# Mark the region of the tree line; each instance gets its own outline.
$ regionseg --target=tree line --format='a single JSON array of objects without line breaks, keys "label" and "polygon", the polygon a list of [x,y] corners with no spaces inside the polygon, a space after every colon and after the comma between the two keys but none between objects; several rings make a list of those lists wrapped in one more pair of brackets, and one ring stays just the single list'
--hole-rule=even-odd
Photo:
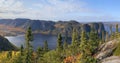
[{"label": "tree line", "polygon": [[[76,56],[74,55],[80,54],[80,59],[79,57],[78,61],[75,60],[76,63],[97,63],[98,60],[93,57],[93,55],[97,52],[97,48],[102,44],[106,42],[120,37],[119,28],[118,23],[116,26],[116,30],[114,33],[112,29],[113,28],[111,24],[110,27],[110,33],[106,32],[107,31],[102,31],[101,37],[98,32],[98,31],[95,30],[94,27],[91,27],[91,31],[88,33],[84,30],[79,34],[77,30],[77,29],[74,28],[72,34],[72,39],[71,44],[68,44],[68,38],[67,36],[63,37],[62,34],[58,34],[56,49],[52,50],[49,50],[47,41],[44,42],[44,46],[42,47],[38,47],[37,50],[34,51],[33,49],[33,45],[32,47],[31,42],[33,42],[34,38],[31,27],[30,26],[26,32],[25,38],[26,42],[26,47],[22,47],[24,46],[22,44],[20,48],[20,53],[16,59],[13,59],[13,63],[61,63],[61,62],[63,63],[68,62],[69,63],[69,61],[64,61],[67,57],[72,56]],[[12,57],[12,53],[13,52],[9,51],[7,56],[8,56],[9,59],[13,58]]]}]

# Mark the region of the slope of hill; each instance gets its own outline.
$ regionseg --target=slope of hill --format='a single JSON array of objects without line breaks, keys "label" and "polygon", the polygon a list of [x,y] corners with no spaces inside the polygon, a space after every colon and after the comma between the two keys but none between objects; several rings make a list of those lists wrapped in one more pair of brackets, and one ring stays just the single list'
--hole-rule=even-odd
[{"label": "slope of hill", "polygon": [[[111,40],[102,44],[97,48],[99,49],[95,51],[98,51],[92,56],[97,59],[98,63],[120,63],[120,56],[116,56],[112,54],[116,51],[115,50],[119,45],[118,44],[120,43],[119,39],[113,39],[115,40]],[[69,56],[64,59],[64,63],[77,63],[77,61],[79,61],[81,57],[81,54],[76,54],[78,55],[70,56]]]},{"label": "slope of hill", "polygon": [[0,37],[0,51],[6,51],[13,50],[17,50],[17,47],[12,44],[5,38],[1,36]]},{"label": "slope of hill", "polygon": [[92,26],[93,27],[94,27],[96,31],[100,32],[99,33],[100,35],[102,31],[105,31],[104,26],[102,23],[88,23],[86,24],[80,23],[76,21],[60,21],[56,22],[50,21],[41,20],[37,20],[23,19],[1,19],[0,21],[0,25],[4,25],[5,30],[7,27],[8,29],[7,30],[11,32],[18,32],[16,33],[21,32],[22,33],[23,32],[24,33],[26,29],[30,26],[31,26],[34,33],[39,33],[48,34],[57,35],[58,33],[62,33],[64,35],[69,34],[67,35],[71,35],[73,28],[76,28],[79,33],[82,29],[86,31],[86,32],[90,32]]}]

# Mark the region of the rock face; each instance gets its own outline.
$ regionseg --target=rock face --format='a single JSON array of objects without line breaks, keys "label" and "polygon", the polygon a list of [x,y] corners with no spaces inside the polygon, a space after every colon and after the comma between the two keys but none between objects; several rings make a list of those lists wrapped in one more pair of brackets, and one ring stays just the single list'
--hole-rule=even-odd
[{"label": "rock face", "polygon": [[98,51],[94,56],[96,59],[101,60],[107,57],[111,56],[111,55],[116,48],[118,43],[120,42],[116,39],[111,41],[110,41],[103,44],[99,47]]},{"label": "rock face", "polygon": [[67,35],[71,35],[73,28],[76,28],[78,32],[81,32],[82,29],[86,31],[86,32],[90,32],[92,26],[96,31],[100,32],[99,33],[100,35],[102,31],[105,31],[104,26],[102,23],[91,23],[83,24],[76,21],[60,21],[56,22],[50,21],[41,20],[37,20],[23,19],[1,19],[0,21],[0,25],[11,26],[17,28],[23,28],[21,29],[25,30],[30,26],[31,26],[33,31],[36,32],[48,34],[58,35],[56,34],[61,33],[64,35],[69,34]]},{"label": "rock face", "polygon": [[1,36],[0,37],[0,51],[6,51],[13,50],[17,50],[17,47],[16,47],[12,44],[5,38]]},{"label": "rock face", "polygon": [[120,57],[118,56],[113,56],[109,57],[105,59],[104,59],[99,63],[120,63]]}]

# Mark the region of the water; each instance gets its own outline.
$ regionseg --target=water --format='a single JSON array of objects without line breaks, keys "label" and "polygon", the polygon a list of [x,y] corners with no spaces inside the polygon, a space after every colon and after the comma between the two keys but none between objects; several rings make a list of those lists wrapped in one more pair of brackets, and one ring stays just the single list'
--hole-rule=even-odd
[{"label": "water", "polygon": [[[34,49],[35,49],[40,46],[43,47],[45,39],[46,41],[47,39],[49,49],[55,49],[56,48],[57,38],[56,36],[50,35],[34,34],[34,41],[30,44],[32,44]],[[6,37],[10,42],[18,47],[22,46],[20,45],[25,45],[25,36],[24,35],[21,35],[17,36],[6,36]]]}]

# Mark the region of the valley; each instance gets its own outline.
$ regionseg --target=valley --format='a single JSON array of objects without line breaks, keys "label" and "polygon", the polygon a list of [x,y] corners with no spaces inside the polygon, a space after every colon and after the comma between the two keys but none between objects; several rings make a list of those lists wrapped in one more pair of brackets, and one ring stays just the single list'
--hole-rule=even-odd
[{"label": "valley", "polygon": [[[85,38],[89,40],[87,40],[89,43],[87,44],[96,44],[92,46],[96,47],[92,49],[96,51],[97,52],[92,52],[91,51],[92,55],[90,55],[91,59],[92,59],[93,63],[99,62],[103,63],[107,61],[105,60],[110,57],[114,56],[114,54],[116,54],[115,50],[117,47],[116,43],[117,44],[119,44],[119,39],[113,38],[110,30],[112,30],[112,33],[115,33],[113,36],[115,37],[120,35],[116,35],[116,27],[116,23],[105,23],[100,22],[96,23],[97,22],[89,23],[80,23],[76,21],[67,21],[69,22],[61,21],[57,22],[49,21],[33,20],[33,21],[29,19],[0,19],[4,21],[0,21],[0,35],[4,36],[6,38],[10,41],[11,45],[15,46],[14,47],[11,53],[14,53],[11,55],[17,58],[16,60],[19,60],[20,54],[21,52],[16,50],[20,50],[18,49],[21,48],[21,44],[25,49],[26,47],[26,33],[28,33],[27,29],[28,29],[27,27],[31,26],[31,30],[33,34],[33,41],[30,43],[34,51],[35,56],[36,58],[37,56],[35,55],[39,55],[35,51],[37,51],[39,46],[40,48],[45,48],[45,41],[47,41],[47,43],[46,47],[49,49],[49,51],[45,52],[44,51],[44,49],[43,50],[41,49],[41,52],[43,52],[45,54],[41,53],[44,57],[49,60],[46,61],[45,59],[43,60],[39,59],[38,62],[43,62],[48,62],[52,59],[53,61],[57,61],[53,58],[46,57],[47,55],[51,55],[51,54],[55,57],[59,59],[60,59],[58,63],[60,62],[69,63],[77,63],[80,61],[78,60],[82,58],[82,52],[80,52],[80,47],[82,46],[83,48],[85,44],[87,46],[90,46],[86,44],[87,42],[82,44],[81,42],[85,40]],[[57,51],[58,47],[58,43],[61,50],[62,46],[64,48],[62,54],[66,55],[65,57],[61,59],[60,57],[64,57],[60,55],[59,54]],[[4,52],[1,53],[1,54],[6,55],[10,53],[11,52],[7,49],[8,50],[4,50],[2,46],[1,48],[0,46],[1,50],[6,51],[5,54],[3,54]],[[85,34],[83,32],[83,31],[86,33],[86,37],[81,35]],[[1,59],[2,63],[5,59],[6,58],[4,55],[3,59],[4,58],[2,61]],[[58,42],[58,40],[61,40],[61,47],[60,44]],[[60,39],[59,34],[60,32],[62,40]],[[112,24],[112,29],[110,29],[110,27]],[[120,30],[118,25],[118,31]],[[9,61],[11,60],[7,59],[5,60]],[[92,34],[94,35],[92,39]],[[7,47],[9,46],[12,47],[9,44]],[[14,63],[14,58],[12,59]],[[75,41],[73,40],[77,40],[77,42]],[[90,42],[88,41],[92,41],[94,42]],[[36,60],[38,59],[32,58]],[[57,54],[58,56],[54,55]],[[24,61],[24,58],[20,58],[23,59]],[[76,48],[76,50],[73,49]],[[55,54],[52,54],[53,52]],[[90,32],[93,31],[95,32]],[[67,36],[67,41],[66,39]],[[83,39],[84,37],[84,40],[81,39]],[[66,45],[65,43],[66,40]],[[88,50],[90,53],[89,49]],[[97,36],[96,34],[97,32]],[[57,36],[58,34],[58,38]],[[109,36],[110,34],[110,38]],[[11,47],[10,49],[12,49]],[[34,60],[33,62],[35,62]],[[107,62],[109,62],[108,60]],[[113,60],[114,62],[114,59]]]}]

